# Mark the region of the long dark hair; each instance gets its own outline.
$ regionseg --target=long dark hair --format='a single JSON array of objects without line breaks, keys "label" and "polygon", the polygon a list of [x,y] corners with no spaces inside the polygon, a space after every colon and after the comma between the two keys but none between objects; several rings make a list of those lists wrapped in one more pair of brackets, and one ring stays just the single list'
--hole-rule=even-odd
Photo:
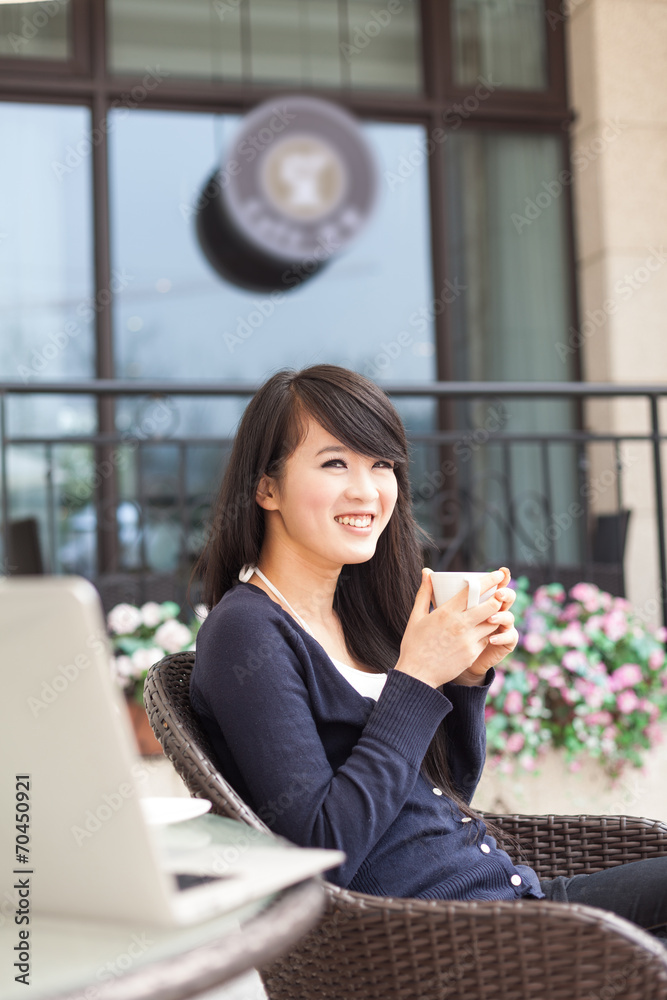
[{"label": "long dark hair", "polygon": [[[431,544],[431,539],[413,518],[408,468],[408,445],[402,420],[385,392],[370,380],[351,370],[328,364],[319,364],[297,371],[287,369],[277,372],[257,391],[243,414],[213,512],[208,540],[193,570],[190,583],[201,577],[201,602],[210,610],[233,585],[243,565],[258,563],[264,537],[264,511],[254,499],[263,474],[280,481],[286,460],[304,438],[309,415],[353,452],[393,460],[398,489],[396,506],[370,561],[343,566],[334,595],[333,607],[341,623],[350,656],[378,672],[388,672],[397,662],[401,642],[421,580],[422,552],[420,541]],[[478,819],[452,783],[447,757],[446,732],[440,726],[424,757],[422,769],[428,779],[454,801],[464,814]],[[507,836],[488,823],[489,830],[506,841]]]}]

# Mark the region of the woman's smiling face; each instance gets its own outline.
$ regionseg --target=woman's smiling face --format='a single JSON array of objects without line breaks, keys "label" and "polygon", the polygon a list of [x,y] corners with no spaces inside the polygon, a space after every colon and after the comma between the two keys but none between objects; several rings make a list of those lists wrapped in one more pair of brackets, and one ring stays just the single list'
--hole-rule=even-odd
[{"label": "woman's smiling face", "polygon": [[392,461],[381,456],[368,456],[352,451],[309,416],[306,435],[286,461],[282,477],[269,486],[272,496],[258,495],[258,500],[268,513],[267,529],[272,536],[271,541],[290,548],[293,552],[310,561],[314,558],[318,565],[335,567],[368,561],[374,554],[378,539],[390,519],[397,500],[397,484]]}]

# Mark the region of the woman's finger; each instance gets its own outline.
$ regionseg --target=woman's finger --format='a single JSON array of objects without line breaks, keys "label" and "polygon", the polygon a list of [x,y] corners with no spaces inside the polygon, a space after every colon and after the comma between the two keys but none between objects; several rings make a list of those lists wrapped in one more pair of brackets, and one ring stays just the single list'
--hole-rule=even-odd
[{"label": "woman's finger", "polygon": [[487,619],[488,623],[504,627],[513,627],[514,623],[514,615],[509,611],[500,611],[492,615]]},{"label": "woman's finger", "polygon": [[489,642],[495,645],[508,645],[514,647],[518,642],[518,632],[514,627],[506,630],[492,634],[488,639]]},{"label": "woman's finger", "polygon": [[516,592],[511,588],[505,587],[500,589],[496,592],[496,596],[502,601],[502,606],[501,610],[505,611],[509,609],[516,599]]}]

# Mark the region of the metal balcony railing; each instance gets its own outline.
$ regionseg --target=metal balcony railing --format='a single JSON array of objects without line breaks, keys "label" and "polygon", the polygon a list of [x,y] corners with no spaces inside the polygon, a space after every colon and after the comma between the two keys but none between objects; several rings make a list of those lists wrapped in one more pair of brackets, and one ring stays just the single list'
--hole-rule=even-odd
[{"label": "metal balcony railing", "polygon": [[[432,400],[439,407],[441,430],[413,430],[409,435],[413,452],[412,481],[416,514],[433,540],[424,555],[437,568],[481,568],[502,564],[529,575],[533,584],[558,579],[567,585],[586,578],[616,593],[624,593],[623,556],[629,513],[623,495],[639,460],[651,489],[642,506],[651,510],[651,553],[659,589],[656,597],[667,625],[667,565],[660,418],[660,399],[667,396],[667,386],[582,383],[436,382],[421,384],[388,383],[382,387],[395,399]],[[87,505],[96,548],[88,574],[109,606],[119,600],[183,599],[190,568],[205,539],[207,509],[214,497],[222,465],[220,457],[206,490],[193,493],[188,480],[188,463],[194,449],[212,445],[221,457],[232,443],[230,437],[178,434],[154,421],[147,431],[118,432],[113,425],[113,401],[132,396],[175,412],[177,398],[249,398],[258,387],[255,383],[160,380],[93,380],[32,383],[0,382],[0,487],[3,572],[82,572],[64,559],[59,548],[59,529],[75,511]],[[27,434],[8,423],[11,399],[28,395],[33,397],[82,395],[93,399],[109,428],[90,434]],[[583,429],[586,404],[635,399],[645,403],[643,427],[628,432]],[[511,418],[512,401],[569,402],[572,427],[534,428]],[[11,473],[10,458],[29,448],[43,449],[43,501],[37,514],[21,491],[20,475]],[[82,488],[64,484],[57,464],[58,447],[89,446],[93,458]],[[170,464],[173,488],[169,495],[151,495],[148,453],[166,444],[176,450]],[[179,538],[169,569],[152,567],[147,544],[160,517]],[[123,551],[122,504],[129,504],[135,513],[133,563],[128,565]],[[134,496],[122,497],[118,481],[118,454],[133,454]],[[628,462],[627,448],[644,449],[641,458]]]}]

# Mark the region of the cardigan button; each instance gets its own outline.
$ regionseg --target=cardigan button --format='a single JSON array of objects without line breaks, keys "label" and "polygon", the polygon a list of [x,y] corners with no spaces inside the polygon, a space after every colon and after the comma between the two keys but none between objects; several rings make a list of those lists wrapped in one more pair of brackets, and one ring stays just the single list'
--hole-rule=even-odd
[{"label": "cardigan button", "polygon": [[437,787],[433,787],[432,792],[436,795],[440,797],[443,793],[441,789]]},{"label": "cardigan button", "polygon": [[485,842],[480,845],[480,849],[483,853],[488,854],[490,853],[491,849]]},{"label": "cardigan button", "polygon": [[460,820],[461,823],[468,823],[472,821],[470,817],[464,816],[466,817],[462,817]]},{"label": "cardigan button", "polygon": [[513,875],[512,875],[510,879],[511,883],[515,886],[517,886],[521,885],[522,881],[521,875],[515,874]]}]

